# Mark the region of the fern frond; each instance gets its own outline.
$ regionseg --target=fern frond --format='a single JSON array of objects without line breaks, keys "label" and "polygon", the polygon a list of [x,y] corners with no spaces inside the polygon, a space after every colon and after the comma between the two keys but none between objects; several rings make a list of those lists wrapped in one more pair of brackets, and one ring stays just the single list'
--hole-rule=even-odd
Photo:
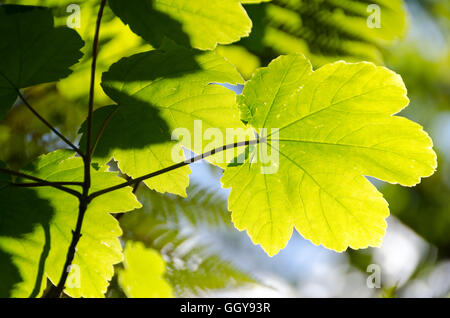
[{"label": "fern frond", "polygon": [[207,232],[225,231],[231,228],[230,215],[226,207],[226,200],[216,193],[202,187],[195,185],[189,187],[187,198],[158,193],[140,185],[137,194],[143,206],[140,210],[124,215],[120,220],[124,233],[123,239],[143,242],[146,246],[160,251],[168,265],[166,276],[174,288],[176,295],[181,296],[188,296],[199,295],[209,290],[225,289],[258,282],[255,278],[241,270],[229,261],[220,256],[211,246],[211,242],[208,238]]},{"label": "fern frond", "polygon": [[168,269],[167,278],[174,288],[176,294],[185,297],[205,294],[205,292],[213,290],[221,290],[241,286],[245,284],[253,284],[258,282],[248,274],[243,272],[230,262],[223,260],[219,255],[209,255],[203,259],[197,264],[190,264],[181,268],[177,268],[173,265]]},{"label": "fern frond", "polygon": [[155,217],[162,222],[174,224],[179,227],[181,222],[188,222],[191,227],[198,228],[202,226],[223,228],[232,226],[230,212],[226,209],[227,203],[226,198],[216,192],[201,186],[193,184],[187,190],[187,198],[183,198],[179,196],[171,194],[163,194],[153,191],[142,185],[140,186],[137,194],[143,203],[143,210],[151,214],[156,211]]},{"label": "fern frond", "polygon": [[[382,56],[380,47],[404,35],[406,28],[406,16],[402,0],[277,0],[257,5],[247,5],[246,8],[254,24],[253,31],[249,38],[241,41],[247,48],[267,60],[275,55],[301,52],[306,55],[317,65],[341,59],[349,61],[360,60],[367,60],[382,63]],[[367,23],[367,19],[373,12],[367,7],[372,4],[380,7],[380,28],[370,27]]]}]

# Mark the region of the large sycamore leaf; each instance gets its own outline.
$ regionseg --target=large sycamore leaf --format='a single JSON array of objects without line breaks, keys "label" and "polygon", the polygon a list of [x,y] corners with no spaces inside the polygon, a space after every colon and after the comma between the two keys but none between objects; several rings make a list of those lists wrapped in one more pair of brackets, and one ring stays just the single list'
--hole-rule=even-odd
[{"label": "large sycamore leaf", "polygon": [[69,67],[76,63],[82,55],[80,50],[84,43],[74,30],[64,27],[55,28],[53,24],[53,18],[50,10],[41,7],[10,5],[2,5],[0,9],[0,36],[2,40],[0,44],[0,119],[4,117],[14,103],[17,97],[17,89],[24,88],[38,84],[55,81],[71,74]]},{"label": "large sycamore leaf", "polygon": [[[232,65],[215,52],[204,52],[177,47],[165,50],[156,50],[138,54],[121,60],[115,64],[103,75],[102,84],[105,91],[120,106],[110,106],[99,109],[95,115],[95,130],[100,130],[104,119],[112,113],[94,154],[95,160],[105,163],[113,157],[118,163],[121,171],[132,177],[137,177],[166,167],[183,160],[184,156],[180,145],[174,150],[176,142],[171,140],[172,132],[178,128],[190,133],[191,138],[183,138],[183,145],[199,154],[208,148],[223,146],[224,141],[221,137],[211,141],[205,140],[204,145],[199,144],[205,131],[210,128],[219,129],[225,137],[226,128],[245,128],[240,119],[235,95],[230,89],[210,83],[227,83],[234,84],[242,82],[242,78]],[[184,167],[145,181],[150,188],[160,192],[168,192],[186,196],[186,188],[188,184],[189,167]],[[174,159],[173,150],[177,154]]]},{"label": "large sycamore leaf", "polygon": [[205,50],[214,49],[217,44],[228,44],[238,41],[241,37],[248,36],[252,27],[252,23],[246,12],[238,0],[179,0],[175,1],[169,0],[110,0],[109,4],[116,15],[120,17],[125,24],[129,24],[131,29],[155,47],[159,47],[165,36],[182,45]]},{"label": "large sycamore leaf", "polygon": [[[388,204],[377,190],[364,176],[371,176],[378,179],[407,186],[414,186],[423,177],[431,175],[436,167],[436,156],[432,149],[432,141],[419,125],[401,116],[393,116],[407,105],[406,89],[400,76],[387,69],[366,62],[353,64],[342,62],[328,64],[313,72],[310,63],[301,55],[291,55],[277,58],[266,68],[260,69],[246,85],[239,99],[244,118],[266,141],[249,150],[248,157],[244,164],[227,167],[222,180],[224,187],[232,187],[229,204],[235,226],[240,230],[246,230],[255,244],[260,244],[269,255],[273,255],[286,245],[295,227],[302,236],[316,244],[338,251],[343,251],[350,247],[355,249],[380,245],[386,229],[385,218],[389,215]],[[265,132],[260,128],[279,128],[278,132]],[[268,161],[266,157],[278,154],[279,160]],[[263,147],[268,147],[267,155],[259,155]]]},{"label": "large sycamore leaf", "polygon": [[[77,219],[78,211],[78,199],[62,191],[49,187],[23,188],[10,185],[11,180],[8,176],[2,175],[0,179],[0,267],[13,275],[3,275],[0,293],[1,297],[35,297],[41,294],[47,278],[57,284],[62,271]],[[127,211],[139,208],[140,204],[132,193],[132,188],[126,188],[94,199],[86,212],[82,230],[82,236],[78,244],[73,267],[66,286],[65,293],[73,297],[102,297],[114,273],[113,265],[122,261],[122,249],[118,238],[122,232],[117,220],[109,214]],[[73,156],[73,152],[62,150],[38,158],[25,172],[49,181],[83,181],[83,163],[81,158]],[[124,181],[114,173],[92,169],[92,192]],[[9,178],[8,183],[2,183],[5,178]]]},{"label": "large sycamore leaf", "polygon": [[166,264],[160,253],[150,248],[146,248],[144,244],[140,242],[127,241],[124,251],[124,269],[119,271],[119,284],[125,293],[129,298],[169,298],[173,297],[173,289],[164,277],[166,268]]}]

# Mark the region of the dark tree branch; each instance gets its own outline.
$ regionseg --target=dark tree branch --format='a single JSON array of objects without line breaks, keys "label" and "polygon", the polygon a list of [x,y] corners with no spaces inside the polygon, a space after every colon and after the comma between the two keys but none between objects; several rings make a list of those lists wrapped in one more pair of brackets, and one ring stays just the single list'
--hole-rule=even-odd
[{"label": "dark tree branch", "polygon": [[62,295],[68,275],[70,271],[70,267],[72,264],[76,251],[76,247],[81,237],[81,230],[83,221],[87,208],[88,203],[82,198],[80,198],[79,211],[76,227],[74,231],[72,231],[73,237],[70,245],[68,251],[62,274],[60,279],[58,285],[50,289],[48,293],[44,296],[47,298],[58,298]]},{"label": "dark tree branch", "polygon": [[22,94],[18,88],[2,73],[0,71],[0,74],[14,89],[27,108],[45,125],[63,141],[75,151],[82,157],[84,157],[84,155],[78,147],[76,146],[61,133],[44,118],[33,108]]},{"label": "dark tree branch", "polygon": [[[8,169],[2,168],[0,168],[0,172],[1,172],[19,177],[33,181],[38,182],[36,183],[29,183],[32,184],[41,184],[41,186],[48,186],[53,187],[60,190],[73,195],[78,198],[82,195],[80,193],[72,189],[65,187],[65,185],[76,185],[74,184],[69,184],[66,182],[53,182],[49,181],[23,173],[16,171]],[[20,182],[19,184],[11,183],[16,186],[16,185],[21,186]]]},{"label": "dark tree branch", "polygon": [[86,153],[87,160],[90,166],[90,160],[92,152],[92,146],[91,148],[92,141],[93,119],[94,102],[95,92],[95,77],[97,57],[98,55],[99,38],[101,22],[105,5],[106,5],[106,0],[101,0],[100,7],[98,13],[94,38],[93,43],[93,49],[91,69],[91,75],[89,95],[88,114],[87,122],[88,122],[87,132]]},{"label": "dark tree branch", "polygon": [[61,297],[64,290],[66,281],[76,252],[76,247],[82,235],[81,233],[83,220],[89,204],[93,199],[103,194],[107,193],[129,186],[135,186],[135,191],[139,183],[148,179],[171,171],[190,164],[225,150],[259,143],[261,139],[234,143],[217,148],[179,163],[152,173],[143,176],[106,189],[95,192],[89,195],[89,191],[91,186],[91,179],[90,170],[92,154],[108,122],[115,112],[112,112],[105,120],[93,145],[92,142],[93,118],[95,79],[95,74],[98,49],[100,27],[106,0],[102,0],[100,4],[97,20],[93,46],[93,53],[91,71],[91,79],[90,84],[87,132],[86,151],[83,157],[84,161],[84,176],[83,189],[82,193],[79,197],[79,211],[76,225],[67,254],[63,270],[58,284],[49,290],[45,297]]},{"label": "dark tree branch", "polygon": [[214,149],[205,153],[192,157],[184,161],[162,169],[148,174],[134,179],[131,179],[125,182],[118,185],[114,186],[92,193],[89,197],[90,201],[95,198],[106,193],[120,189],[129,186],[133,186],[141,182],[146,180],[160,175],[182,167],[201,160],[205,158],[224,151],[234,148],[256,144],[260,143],[263,139],[257,139],[249,141],[238,142],[220,147]]},{"label": "dark tree branch", "polygon": [[91,75],[88,110],[88,120],[86,150],[84,157],[84,179],[82,195],[80,196],[79,211],[76,226],[72,233],[72,239],[67,254],[65,263],[57,286],[53,287],[45,296],[50,298],[61,297],[64,290],[66,281],[76,252],[76,247],[82,235],[81,232],[84,218],[88,205],[90,201],[88,197],[91,184],[91,150],[93,118],[95,79],[95,74],[98,51],[100,27],[106,0],[102,0],[99,7],[93,44],[93,50],[91,70]]}]

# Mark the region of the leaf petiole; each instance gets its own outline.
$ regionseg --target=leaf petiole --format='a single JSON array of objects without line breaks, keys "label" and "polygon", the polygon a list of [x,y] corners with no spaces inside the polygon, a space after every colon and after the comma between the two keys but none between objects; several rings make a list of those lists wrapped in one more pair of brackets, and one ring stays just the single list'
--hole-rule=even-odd
[{"label": "leaf petiole", "polygon": [[221,152],[231,149],[244,146],[254,145],[259,143],[263,141],[263,139],[256,139],[254,140],[237,142],[219,147],[212,150],[196,156],[194,156],[186,160],[173,165],[151,173],[145,175],[134,179],[131,179],[125,182],[118,185],[107,188],[93,193],[88,197],[90,202],[94,198],[106,193],[120,189],[129,186],[135,185],[141,182],[146,180],[163,174],[182,167],[201,160],[208,157]]}]

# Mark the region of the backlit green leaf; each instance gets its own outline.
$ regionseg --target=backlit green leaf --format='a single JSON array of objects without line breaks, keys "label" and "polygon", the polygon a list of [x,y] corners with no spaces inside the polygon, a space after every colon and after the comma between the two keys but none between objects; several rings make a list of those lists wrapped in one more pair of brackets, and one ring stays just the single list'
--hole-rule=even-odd
[{"label": "backlit green leaf", "polygon": [[[239,100],[244,119],[268,140],[249,150],[249,157],[244,164],[227,168],[222,179],[224,187],[232,187],[229,204],[235,226],[241,230],[246,229],[255,244],[260,244],[269,255],[273,255],[286,245],[295,227],[301,235],[314,243],[338,251],[344,251],[348,246],[355,249],[380,245],[386,229],[385,218],[389,215],[388,204],[377,190],[364,176],[371,176],[391,183],[412,186],[420,182],[420,178],[431,175],[436,167],[436,156],[432,149],[432,142],[421,126],[403,117],[392,116],[407,106],[406,89],[400,76],[387,69],[366,62],[353,64],[341,62],[326,65],[313,72],[309,61],[299,54],[277,58],[269,66],[256,72],[252,80],[247,83]],[[279,160],[263,163],[271,154],[278,154]],[[261,128],[278,128],[278,132],[264,132]],[[260,153],[265,146],[269,149],[268,154]]]},{"label": "backlit green leaf", "polygon": [[172,288],[163,276],[166,269],[165,261],[157,251],[152,249],[146,248],[143,243],[139,242],[128,241],[125,247],[124,254],[125,258],[124,263],[124,269],[119,271],[119,284],[129,298],[169,298],[173,297],[173,293]]},{"label": "backlit green leaf", "polygon": [[[95,119],[96,130],[100,129],[103,120],[115,107],[115,112],[112,116],[94,153],[96,160],[104,163],[113,158],[118,161],[121,171],[132,177],[137,177],[166,167],[183,160],[184,156],[180,146],[174,151],[175,141],[170,140],[172,132],[178,128],[189,133],[191,138],[182,141],[184,146],[200,154],[209,146],[208,150],[223,145],[225,141],[221,137],[217,140],[205,140],[202,145],[195,142],[201,141],[206,130],[210,128],[217,129],[226,137],[226,128],[245,128],[239,117],[235,93],[224,87],[210,83],[227,83],[234,84],[242,82],[242,78],[232,65],[219,55],[213,52],[204,52],[182,48],[171,48],[166,51],[156,50],[125,58],[113,65],[103,77],[102,85],[106,93],[120,105],[101,109],[96,112]],[[144,181],[150,188],[162,192],[168,192],[185,196],[188,183],[189,166]],[[171,155],[173,151],[178,153],[178,160]]]},{"label": "backlit green leaf", "polygon": [[160,46],[165,36],[183,45],[205,50],[214,49],[217,44],[227,44],[237,41],[250,33],[252,23],[244,9],[238,0],[179,0],[175,1],[167,0],[110,0],[109,4],[116,15],[120,17],[124,23],[129,25],[132,30],[156,47]]},{"label": "backlit green leaf", "polygon": [[[3,276],[0,291],[1,297],[35,297],[40,295],[48,277],[56,285],[61,274],[78,215],[78,199],[64,192],[50,187],[24,188],[9,185],[0,188],[0,267],[14,274]],[[109,214],[132,210],[141,206],[131,192],[131,188],[125,188],[93,200],[86,213],[82,230],[82,236],[78,244],[72,270],[66,285],[65,293],[73,297],[103,297],[110,280],[114,273],[113,265],[122,261],[122,249],[118,238],[122,232],[116,219]],[[83,163],[81,158],[73,156],[72,151],[57,151],[36,159],[26,172],[50,181],[83,181]],[[114,173],[102,171],[91,170],[93,186],[91,192],[122,182]]]},{"label": "backlit green leaf", "polygon": [[54,28],[53,23],[53,18],[50,11],[40,7],[8,5],[2,5],[0,9],[0,36],[2,40],[0,44],[0,119],[4,117],[14,103],[17,97],[17,93],[15,88],[19,89],[47,82],[52,82],[65,77],[71,73],[69,67],[76,63],[82,55],[80,50],[83,45],[83,41],[75,31],[65,27]]}]

